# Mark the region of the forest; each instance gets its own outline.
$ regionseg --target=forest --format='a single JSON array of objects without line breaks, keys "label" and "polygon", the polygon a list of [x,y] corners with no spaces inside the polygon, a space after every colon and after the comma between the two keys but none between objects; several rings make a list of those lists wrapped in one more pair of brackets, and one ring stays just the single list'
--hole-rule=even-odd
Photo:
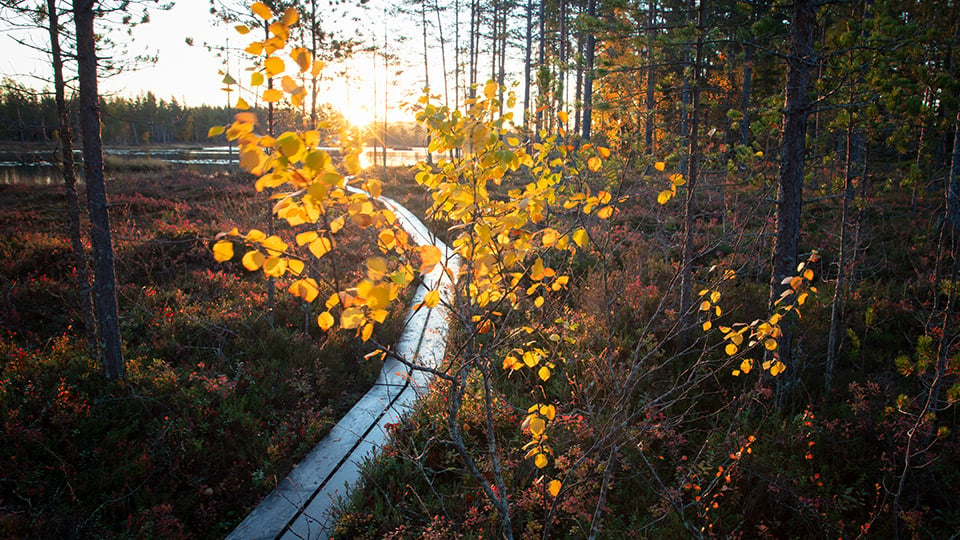
[{"label": "forest", "polygon": [[[257,1],[228,13],[249,62],[230,107],[188,107],[150,95],[132,99],[97,95],[97,25],[154,3],[91,0],[4,2],[0,15],[12,21],[24,15],[49,36],[53,64],[67,62],[49,97],[9,81],[0,94],[1,136],[9,142],[70,146],[72,130],[82,143],[82,169],[63,151],[63,186],[0,185],[0,413],[0,537],[221,538],[230,533],[373,383],[414,310],[449,318],[446,348],[438,365],[405,364],[434,378],[413,414],[390,427],[391,442],[361,468],[362,483],[340,502],[330,535],[339,538],[954,538],[960,530],[960,424],[960,3],[950,0],[413,0],[380,14],[384,33],[346,48],[315,1]],[[361,166],[363,146],[384,144],[386,127],[352,126],[316,92],[326,61],[368,53],[384,76],[403,71],[405,61],[424,70],[391,145],[427,145],[432,157],[412,167]],[[221,143],[236,143],[242,171],[203,175],[184,170],[103,173],[101,144]],[[417,245],[382,197],[393,199],[425,221],[434,243]],[[402,60],[386,23],[413,29]],[[426,279],[436,268],[449,282]]]},{"label": "forest", "polygon": [[[105,144],[115,147],[145,147],[171,145],[193,146],[215,144],[208,136],[209,127],[230,120],[232,116],[225,106],[194,106],[180,105],[175,98],[167,101],[149,93],[131,99],[120,96],[101,96],[99,103],[101,114],[101,138]],[[6,80],[0,84],[0,143],[11,149],[32,150],[56,147],[58,124],[56,105],[52,90],[31,88],[12,80]],[[368,146],[377,146],[386,141],[388,147],[408,147],[423,146],[426,133],[412,121],[400,121],[360,127],[365,128],[365,139]],[[296,111],[278,111],[275,125],[277,130],[292,128],[299,123]],[[321,116],[326,119],[339,119],[342,115],[328,106],[321,106]],[[75,113],[70,120],[75,131],[79,126]]]}]

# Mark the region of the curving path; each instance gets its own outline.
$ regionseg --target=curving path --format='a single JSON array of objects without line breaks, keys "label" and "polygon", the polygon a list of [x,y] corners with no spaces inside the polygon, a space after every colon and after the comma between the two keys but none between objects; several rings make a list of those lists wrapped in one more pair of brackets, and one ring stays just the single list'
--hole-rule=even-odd
[{"label": "curving path", "polygon": [[[423,371],[414,371],[395,358],[388,357],[375,384],[290,473],[228,536],[228,540],[330,538],[335,517],[333,513],[334,502],[343,497],[361,479],[359,469],[363,462],[373,457],[388,440],[387,424],[397,424],[428,390],[431,376]],[[408,312],[403,330],[395,347],[395,353],[414,365],[438,368],[444,356],[449,314],[442,304],[432,310],[422,309]],[[396,214],[403,227],[418,245],[435,244],[443,252],[446,266],[455,276],[459,266],[459,260],[448,247],[434,238],[424,224],[405,208],[389,198],[381,197],[381,201]],[[425,293],[439,284],[442,302],[450,303],[454,285],[439,264],[427,275],[415,294],[412,305],[420,304]]]}]

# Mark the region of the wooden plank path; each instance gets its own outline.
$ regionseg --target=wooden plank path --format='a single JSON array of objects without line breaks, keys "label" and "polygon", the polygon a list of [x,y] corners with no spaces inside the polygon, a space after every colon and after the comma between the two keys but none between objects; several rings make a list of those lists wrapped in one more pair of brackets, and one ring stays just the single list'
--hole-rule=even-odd
[{"label": "wooden plank path", "polygon": [[[375,384],[290,473],[228,536],[228,540],[281,539],[312,539],[329,538],[336,518],[333,513],[335,503],[346,496],[361,479],[359,469],[365,461],[375,456],[389,439],[387,425],[400,422],[428,390],[432,377],[424,371],[414,370],[393,356],[388,356]],[[394,351],[396,355],[415,365],[438,369],[444,358],[449,314],[443,303],[451,303],[453,295],[453,282],[439,265],[426,276],[416,292]],[[402,226],[418,245],[433,244],[440,248],[447,269],[455,276],[459,267],[459,260],[448,247],[434,237],[420,220],[393,200],[382,196],[381,201],[396,214]],[[436,308],[413,311],[412,307],[420,303],[427,291],[436,288],[438,283],[442,301]]]}]

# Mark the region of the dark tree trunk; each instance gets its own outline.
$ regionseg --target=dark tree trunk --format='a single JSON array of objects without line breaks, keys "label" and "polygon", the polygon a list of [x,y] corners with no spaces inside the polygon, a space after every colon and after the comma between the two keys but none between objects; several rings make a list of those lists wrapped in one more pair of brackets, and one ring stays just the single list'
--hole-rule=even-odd
[{"label": "dark tree trunk", "polygon": [[122,379],[126,373],[122,350],[116,292],[116,283],[110,223],[108,214],[103,166],[97,74],[97,63],[94,27],[94,0],[72,0],[76,30],[79,88],[79,110],[85,178],[87,187],[88,210],[91,223],[90,235],[93,255],[95,300],[102,359],[105,375],[108,380]]},{"label": "dark tree trunk", "polygon": [[750,138],[750,106],[752,86],[752,73],[754,54],[754,48],[752,44],[744,43],[743,46],[744,57],[743,74],[743,80],[741,94],[741,111],[742,115],[740,127],[740,145],[749,146]]},{"label": "dark tree trunk", "polygon": [[[582,139],[589,142],[591,135],[592,124],[593,96],[593,77],[595,46],[596,38],[592,31],[587,33],[586,41],[585,62],[583,89],[583,114]],[[596,16],[596,0],[590,0],[588,6],[588,14],[591,18]]]},{"label": "dark tree trunk", "polygon": [[948,222],[955,234],[960,234],[960,108],[958,108],[954,126],[955,133],[952,156],[952,160],[946,194],[946,202]]},{"label": "dark tree trunk", "polygon": [[[780,174],[778,188],[775,245],[773,253],[770,302],[771,306],[788,286],[782,283],[784,278],[795,275],[798,264],[801,208],[805,157],[805,142],[810,105],[809,90],[816,12],[814,0],[795,0],[792,15],[785,87],[785,102],[780,155]],[[793,387],[799,380],[801,367],[792,357],[793,340],[795,335],[795,317],[788,317],[782,326],[783,333],[778,346],[780,361],[786,365],[787,371],[779,386],[779,397],[781,405],[785,403]]]},{"label": "dark tree trunk", "polygon": [[94,353],[97,348],[97,335],[96,320],[93,308],[92,292],[88,263],[83,244],[80,219],[80,213],[72,148],[72,133],[68,109],[65,98],[65,81],[63,73],[63,61],[59,37],[59,24],[56,0],[47,0],[49,16],[48,20],[52,62],[54,74],[55,97],[58,119],[58,130],[61,148],[64,185],[67,202],[68,232],[74,256],[77,273],[77,288],[80,293],[80,308],[88,349]]},{"label": "dark tree trunk", "polygon": [[688,172],[684,219],[683,259],[681,272],[680,313],[684,320],[690,319],[693,314],[691,310],[692,303],[693,262],[695,254],[693,229],[695,220],[696,206],[695,196],[699,173],[698,165],[699,159],[699,137],[700,93],[703,56],[703,6],[701,1],[698,12],[698,30],[693,74],[694,84],[692,91],[692,105],[689,140],[688,167]]},{"label": "dark tree trunk", "polygon": [[539,38],[538,59],[538,93],[535,124],[536,132],[534,136],[534,140],[539,141],[540,137],[539,132],[544,126],[544,120],[542,108],[546,103],[548,90],[545,85],[540,71],[546,69],[545,63],[546,59],[546,26],[545,22],[546,16],[545,4],[546,0],[539,0],[538,19]]},{"label": "dark tree trunk", "polygon": [[653,155],[655,148],[654,117],[654,112],[656,104],[655,99],[655,83],[656,79],[655,75],[654,58],[654,26],[656,19],[656,3],[651,0],[649,8],[647,46],[648,53],[647,57],[648,67],[646,71],[646,101],[645,106],[646,110],[645,127],[645,155]]},{"label": "dark tree trunk", "polygon": [[526,131],[529,127],[529,123],[531,91],[531,77],[532,57],[533,35],[533,26],[532,22],[533,6],[532,0],[527,0],[526,11],[525,46],[524,69],[524,94],[523,117],[523,127]]}]

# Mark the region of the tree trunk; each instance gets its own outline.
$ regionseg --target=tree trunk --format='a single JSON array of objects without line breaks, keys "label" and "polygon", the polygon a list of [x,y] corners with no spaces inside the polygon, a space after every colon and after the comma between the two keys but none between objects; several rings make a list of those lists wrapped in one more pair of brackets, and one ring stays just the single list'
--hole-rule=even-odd
[{"label": "tree trunk", "polygon": [[535,141],[539,141],[540,137],[539,132],[544,126],[544,120],[542,107],[546,104],[547,90],[545,86],[541,71],[546,69],[545,63],[546,59],[546,26],[545,22],[546,16],[545,4],[546,0],[539,0],[538,20],[539,30],[538,71],[538,92],[536,114],[536,132],[534,138]]},{"label": "tree trunk", "polygon": [[836,361],[838,338],[843,299],[843,291],[845,287],[846,268],[849,262],[848,235],[848,218],[853,198],[854,158],[853,146],[857,138],[854,134],[852,115],[847,131],[847,145],[844,186],[844,195],[842,204],[839,240],[838,271],[834,294],[831,305],[831,318],[828,336],[828,344],[826,362],[824,373],[824,392],[826,397],[831,392]]},{"label": "tree trunk", "polygon": [[[584,141],[589,141],[591,136],[592,123],[593,95],[593,77],[595,46],[596,39],[593,32],[588,32],[586,39],[585,64],[583,90],[583,123],[581,136]],[[588,14],[591,18],[596,16],[596,0],[590,0],[588,6]]]},{"label": "tree trunk", "polygon": [[525,131],[529,129],[529,116],[531,92],[531,77],[532,55],[533,32],[532,21],[533,5],[532,0],[527,0],[526,9],[526,20],[524,70],[524,94],[523,117],[523,127]]},{"label": "tree trunk", "polygon": [[752,44],[744,43],[743,46],[744,59],[743,72],[743,79],[741,93],[741,102],[740,104],[742,117],[740,127],[740,144],[744,146],[749,146],[750,140],[750,106],[752,86],[752,73],[754,54],[754,48]]},{"label": "tree trunk", "polygon": [[[792,15],[785,87],[785,102],[780,155],[780,172],[778,188],[775,244],[772,263],[773,268],[770,285],[770,307],[788,286],[782,283],[784,278],[795,275],[799,257],[798,253],[805,155],[805,142],[810,105],[809,93],[810,69],[813,53],[813,41],[816,12],[814,0],[795,0]],[[788,368],[783,379],[779,379],[778,398],[780,405],[784,405],[793,387],[799,380],[801,366],[791,357],[796,324],[795,317],[791,316],[784,321],[778,348],[780,361]]]},{"label": "tree trunk", "polygon": [[656,18],[656,3],[651,0],[649,8],[647,47],[648,52],[647,57],[648,66],[646,70],[646,102],[645,106],[646,110],[645,127],[645,153],[648,155],[653,155],[655,148],[654,117],[654,112],[656,104],[655,99],[655,85],[654,48],[654,26]]},{"label": "tree trunk", "polygon": [[98,331],[105,377],[109,380],[123,379],[125,370],[119,324],[113,251],[110,225],[107,206],[100,129],[100,115],[97,82],[97,63],[94,27],[94,0],[73,0],[73,5],[78,55],[79,107],[85,177],[87,186],[88,211],[91,223],[90,235],[93,253],[95,302],[98,319]]},{"label": "tree trunk", "polygon": [[951,167],[946,190],[946,196],[947,218],[949,225],[953,230],[955,234],[960,234],[960,107],[958,107],[954,128],[955,133],[954,136]]},{"label": "tree trunk", "polygon": [[692,95],[692,106],[689,139],[688,166],[684,220],[683,256],[681,274],[680,309],[680,315],[685,321],[692,317],[692,300],[693,260],[695,255],[693,230],[696,210],[695,199],[695,192],[698,178],[699,144],[698,132],[699,126],[701,77],[703,57],[703,6],[701,1],[698,9],[697,40],[695,54]]},{"label": "tree trunk", "polygon": [[[309,21],[310,27],[311,51],[312,59],[316,63],[318,46],[317,39],[317,24],[318,26],[316,0],[310,0],[310,19]],[[318,86],[318,75],[311,65],[311,98],[310,125],[311,129],[316,129],[318,122],[317,100]]]},{"label": "tree trunk", "polygon": [[58,9],[55,0],[47,0],[49,33],[51,48],[52,65],[54,73],[55,99],[59,124],[58,128],[61,150],[61,162],[63,169],[64,187],[67,201],[68,231],[77,271],[77,288],[80,293],[80,308],[88,350],[95,354],[97,348],[97,335],[96,320],[93,308],[92,292],[88,263],[83,244],[80,219],[80,213],[72,148],[72,133],[69,115],[65,98],[65,81],[63,73],[63,59],[60,47]]}]

